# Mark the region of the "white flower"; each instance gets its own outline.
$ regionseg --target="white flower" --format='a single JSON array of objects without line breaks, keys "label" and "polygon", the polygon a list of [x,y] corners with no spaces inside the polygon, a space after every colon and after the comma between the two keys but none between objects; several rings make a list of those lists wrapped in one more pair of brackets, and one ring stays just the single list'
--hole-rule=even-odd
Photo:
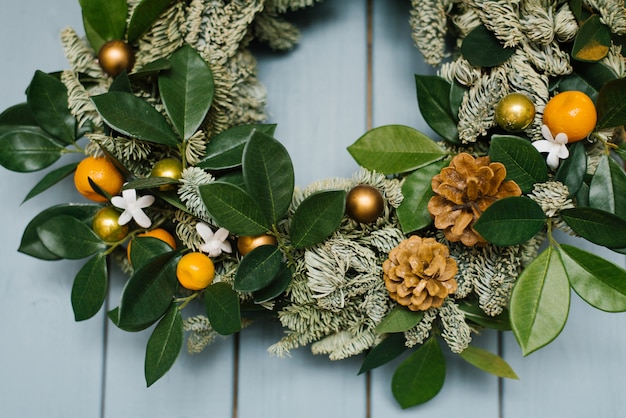
[{"label": "white flower", "polygon": [[547,152],[548,154],[546,162],[549,167],[553,169],[557,168],[559,164],[559,159],[565,159],[569,157],[569,151],[566,145],[568,141],[568,136],[564,133],[558,133],[554,138],[551,132],[547,125],[542,125],[541,131],[543,136],[546,139],[534,141],[532,144],[540,153]]},{"label": "white flower", "polygon": [[205,243],[199,247],[201,252],[207,253],[209,257],[218,257],[222,252],[231,253],[232,250],[230,242],[226,241],[229,235],[229,231],[224,228],[219,228],[215,233],[207,223],[199,222],[196,226],[197,233],[201,236]]},{"label": "white flower", "polygon": [[152,223],[149,217],[144,213],[142,209],[146,208],[153,204],[155,200],[154,196],[148,195],[142,196],[138,198],[135,189],[122,190],[122,196],[116,196],[111,199],[111,202],[114,206],[124,210],[118,220],[118,225],[126,225],[132,218],[140,226],[144,228],[150,227]]}]

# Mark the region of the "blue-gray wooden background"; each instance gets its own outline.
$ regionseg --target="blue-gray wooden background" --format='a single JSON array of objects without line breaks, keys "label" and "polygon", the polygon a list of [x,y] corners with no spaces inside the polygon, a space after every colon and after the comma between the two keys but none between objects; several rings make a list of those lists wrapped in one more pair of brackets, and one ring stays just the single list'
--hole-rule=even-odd
[{"label": "blue-gray wooden background", "polygon": [[[345,417],[456,416],[489,418],[568,417],[626,417],[626,400],[623,375],[626,370],[626,315],[596,312],[573,295],[569,322],[556,342],[524,359],[512,335],[488,332],[477,340],[479,345],[502,354],[519,374],[520,381],[500,380],[473,369],[457,357],[449,356],[446,384],[436,400],[405,412],[396,405],[389,388],[394,364],[374,371],[369,377],[356,375],[362,358],[333,363],[301,348],[288,359],[271,358],[265,348],[282,336],[279,328],[256,323],[242,334],[238,345],[233,337],[219,340],[198,356],[184,352],[167,376],[146,390],[143,375],[144,348],[149,334],[120,332],[107,321],[103,313],[86,322],[74,323],[70,302],[71,282],[82,262],[44,262],[16,253],[22,232],[30,219],[52,204],[81,200],[69,179],[47,193],[21,205],[22,199],[43,174],[16,174],[0,168],[0,417],[119,417],[269,417]],[[357,168],[345,149],[365,131],[368,125],[405,124],[430,133],[419,114],[414,93],[413,74],[431,72],[412,45],[408,23],[409,0],[373,0],[369,34],[367,0],[327,0],[306,13],[294,15],[303,34],[301,44],[289,55],[259,51],[259,76],[267,87],[270,120],[279,124],[275,135],[290,149],[296,168],[296,183],[302,185],[330,176],[350,176]],[[53,71],[67,68],[59,40],[59,31],[69,25],[83,33],[78,0],[0,0],[0,109],[25,100],[24,91],[36,69]],[[119,274],[112,279],[112,298],[119,296],[122,279]],[[601,252],[622,266],[624,258]],[[371,74],[368,70],[368,39],[371,47]],[[373,100],[368,107],[368,90]]]}]

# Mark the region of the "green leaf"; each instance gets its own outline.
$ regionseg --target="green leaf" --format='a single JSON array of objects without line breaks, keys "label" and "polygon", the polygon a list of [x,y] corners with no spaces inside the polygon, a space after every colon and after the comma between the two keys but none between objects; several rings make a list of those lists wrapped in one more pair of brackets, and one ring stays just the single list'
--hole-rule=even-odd
[{"label": "green leaf", "polygon": [[180,182],[179,180],[165,177],[147,177],[145,178],[139,178],[131,181],[124,184],[123,190],[134,189],[139,190],[157,188],[164,185],[177,184]]},{"label": "green leaf", "polygon": [[102,306],[106,297],[108,285],[108,272],[106,254],[99,253],[89,260],[80,270],[75,278],[71,293],[71,299],[75,320],[80,321],[88,319],[96,315]]},{"label": "green leaf", "polygon": [[177,136],[163,116],[148,103],[130,93],[113,91],[100,95],[92,97],[92,100],[103,119],[111,128],[125,135],[150,142],[166,145],[173,147],[177,147],[179,143]]},{"label": "green leaf", "polygon": [[458,114],[465,94],[469,91],[468,87],[461,84],[455,80],[450,84],[450,92],[449,96],[450,108],[451,113],[456,121],[458,120]]},{"label": "green leaf", "polygon": [[593,208],[573,208],[571,209],[565,209],[560,212],[561,217],[577,234],[593,243],[611,248],[626,248],[626,220],[606,211]]},{"label": "green leaf", "polygon": [[517,197],[510,197],[498,200],[491,205],[481,215],[474,225],[474,229],[484,238],[492,244],[502,246],[518,245],[527,241],[536,235],[545,225],[546,221],[546,217],[542,209],[536,202],[529,198],[522,196]]},{"label": "green leaf", "polygon": [[486,314],[480,307],[477,301],[470,301],[466,299],[458,302],[458,306],[463,312],[466,319],[484,327],[501,331],[511,331],[511,326],[508,312],[506,309],[499,315],[494,317]]},{"label": "green leaf", "polygon": [[445,359],[438,342],[436,338],[432,337],[409,357],[401,363],[394,373],[392,380],[392,391],[395,398],[403,409],[420,404],[424,403],[433,398],[437,395],[443,386],[445,380],[446,368]]},{"label": "green leaf", "polygon": [[369,170],[375,171],[385,174],[393,174],[411,171],[441,159],[446,155],[440,146],[423,134],[412,128],[399,125],[388,125],[375,128],[367,132],[347,149],[357,163]]},{"label": "green leaf", "polygon": [[346,192],[342,190],[328,190],[314,193],[305,198],[296,209],[292,218],[290,229],[290,234],[292,245],[296,248],[305,248],[320,243],[336,230],[341,222],[345,210],[346,198]]},{"label": "green leaf", "polygon": [[191,46],[186,45],[176,51],[170,58],[171,68],[167,71],[160,73],[158,80],[159,90],[167,113],[180,137],[187,141],[196,132],[202,123],[211,105],[214,93],[214,85],[213,76],[208,64]]},{"label": "green leaf", "polygon": [[502,163],[506,169],[507,179],[515,181],[524,193],[532,191],[533,185],[536,183],[546,182],[548,178],[548,170],[544,159],[534,146],[527,140],[516,136],[506,135],[493,135],[491,145],[489,149],[489,155],[492,161]]},{"label": "green leaf", "polygon": [[211,285],[204,291],[204,298],[207,317],[211,325],[216,332],[222,335],[229,335],[239,331],[241,328],[241,319],[239,295],[228,283],[220,282]]},{"label": "green leaf", "polygon": [[571,54],[573,59],[586,62],[596,62],[601,60],[608,54],[611,43],[611,33],[609,28],[602,23],[599,15],[594,14],[584,22],[578,31],[573,45]]},{"label": "green leaf", "polygon": [[611,158],[607,155],[602,155],[591,181],[589,192],[589,202],[591,207],[605,210],[624,218],[626,215],[626,174],[620,166]]},{"label": "green leaf", "polygon": [[173,251],[169,244],[159,239],[148,236],[137,236],[128,244],[130,247],[130,263],[136,271],[155,257]]},{"label": "green leaf", "polygon": [[571,145],[569,149],[570,154],[568,158],[562,161],[556,174],[554,180],[565,184],[568,188],[570,196],[575,196],[582,186],[587,170],[587,157],[583,142],[579,141]]},{"label": "green leaf", "polygon": [[276,245],[263,245],[254,249],[243,258],[240,263],[235,276],[233,288],[240,292],[252,292],[257,291],[266,287],[273,281],[281,268],[282,254]]},{"label": "green leaf", "polygon": [[376,327],[375,331],[380,334],[387,333],[402,333],[418,325],[422,319],[424,314],[422,311],[412,311],[405,307],[397,305],[388,313]]},{"label": "green leaf", "polygon": [[72,163],[67,165],[60,167],[46,174],[30,191],[24,199],[22,203],[23,203],[32,198],[45,191],[62,180],[67,177],[74,172],[78,163]]},{"label": "green leaf", "polygon": [[291,282],[293,275],[293,273],[289,267],[283,262],[281,265],[279,270],[275,277],[269,285],[257,291],[253,292],[253,298],[256,303],[261,303],[269,301],[281,295],[287,288]]},{"label": "green leaf", "polygon": [[409,233],[426,227],[432,223],[432,219],[427,207],[429,200],[433,195],[431,183],[434,176],[438,174],[448,163],[445,161],[439,161],[420,168],[416,170],[406,177],[402,187],[403,201],[397,209],[397,213],[400,224],[404,233]]},{"label": "green leaf", "polygon": [[[34,127],[38,125],[31,112],[27,103],[21,103],[9,107],[0,114],[0,126],[3,127],[28,126]],[[0,134],[4,131],[0,130]]]},{"label": "green leaf", "polygon": [[280,219],[286,215],[292,200],[295,181],[292,161],[285,147],[272,137],[256,130],[251,136],[244,149],[242,164],[242,169],[247,192],[256,201],[266,217],[268,224],[273,225],[278,223]]},{"label": "green leaf", "polygon": [[511,367],[502,357],[480,348],[470,345],[466,349],[459,354],[465,361],[484,371],[499,377],[513,379],[519,379],[515,372]]},{"label": "green leaf", "polygon": [[164,11],[171,1],[172,0],[141,0],[134,9],[128,27],[127,34],[128,42],[133,43],[137,41],[155,22]]},{"label": "green leaf", "polygon": [[479,67],[494,67],[503,63],[511,57],[515,51],[515,48],[505,48],[500,42],[496,36],[483,25],[479,25],[474,29],[464,38],[460,49],[463,56],[472,66]]},{"label": "green leaf", "polygon": [[591,63],[576,61],[572,62],[574,70],[571,74],[564,76],[558,81],[558,91],[580,91],[586,94],[595,102],[597,99],[598,93],[606,82],[613,80],[617,78],[615,72],[601,62],[595,62]]},{"label": "green leaf", "polygon": [[210,170],[222,170],[234,168],[241,166],[244,147],[254,132],[259,131],[271,136],[275,129],[276,125],[258,125],[242,125],[233,127],[224,131],[212,138],[207,145],[205,155],[201,161],[197,164],[198,167]]},{"label": "green leaf", "polygon": [[626,270],[596,255],[570,245],[562,244],[560,248],[560,254],[572,287],[580,297],[595,308],[610,312],[626,312]]},{"label": "green leaf", "polygon": [[131,82],[126,69],[123,69],[115,78],[109,87],[109,93],[114,91],[119,92],[132,93],[133,91]]},{"label": "green leaf", "polygon": [[99,51],[106,41],[106,40],[101,37],[92,26],[85,18],[84,13],[82,18],[86,37],[89,43],[94,51]]},{"label": "green leaf", "polygon": [[68,108],[68,95],[66,86],[57,78],[38,70],[35,74],[27,90],[27,100],[28,106],[33,117],[41,128],[65,144],[72,144],[76,139],[76,120],[72,115]]},{"label": "green leaf", "polygon": [[182,317],[177,305],[172,303],[166,313],[156,326],[149,339],[147,345],[144,369],[146,382],[148,387],[157,381],[169,370],[176,360],[181,350],[184,338],[183,323]]},{"label": "green leaf", "polygon": [[598,116],[596,128],[601,129],[611,128],[621,126],[626,124],[626,78],[621,78],[606,83],[599,92],[596,104],[596,108]]},{"label": "green leaf", "polygon": [[451,85],[444,79],[437,76],[419,75],[415,75],[418,105],[422,116],[431,129],[447,141],[454,144],[460,143],[458,136],[456,117],[452,110],[452,104],[450,100],[451,90]]},{"label": "green leaf", "polygon": [[130,79],[137,79],[157,74],[163,71],[171,69],[171,64],[169,60],[165,58],[159,58],[155,60],[146,64],[139,68],[133,68],[132,72],[129,76]]},{"label": "green leaf", "polygon": [[406,340],[402,333],[397,333],[389,335],[377,345],[370,350],[367,354],[358,373],[361,374],[385,364],[399,356],[406,351],[407,348],[405,344]]},{"label": "green leaf", "polygon": [[513,332],[525,356],[546,345],[556,338],[563,328],[568,317],[570,300],[570,289],[567,274],[559,256],[552,247],[548,247],[521,273],[513,289],[510,304],[510,313]]},{"label": "green leaf", "polygon": [[69,259],[80,259],[85,258],[105,249],[107,246],[92,230],[92,229],[79,220],[71,216],[65,215],[58,215],[46,221],[37,227],[37,233],[44,246],[52,253],[62,258]]},{"label": "green leaf", "polygon": [[170,305],[177,288],[176,267],[180,256],[178,252],[169,252],[153,258],[150,262],[137,269],[127,282],[122,292],[119,310],[118,326],[123,329],[128,328],[140,328],[155,322],[163,315]]},{"label": "green leaf", "polygon": [[0,136],[0,165],[10,170],[18,172],[31,172],[43,169],[51,165],[59,159],[63,155],[64,148],[58,144],[51,138],[46,135],[30,129],[20,128],[19,130],[11,131]]},{"label": "green leaf", "polygon": [[[84,21],[88,22],[91,30],[100,38],[105,41],[123,38],[126,29],[127,7],[127,0],[79,0],[81,7]],[[97,52],[99,48],[93,45]]]}]

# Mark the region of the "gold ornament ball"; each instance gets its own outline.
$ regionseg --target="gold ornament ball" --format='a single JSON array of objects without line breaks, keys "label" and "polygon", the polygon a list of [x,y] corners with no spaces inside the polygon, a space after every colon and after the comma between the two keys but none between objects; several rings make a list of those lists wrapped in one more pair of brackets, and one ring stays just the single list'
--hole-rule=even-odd
[{"label": "gold ornament ball", "polygon": [[[155,163],[151,171],[150,177],[160,177],[178,180],[182,177],[182,173],[183,169],[181,161],[175,158],[166,158]],[[176,189],[176,185],[172,184],[168,184],[159,187],[159,189],[163,191]]]},{"label": "gold ornament ball", "polygon": [[500,100],[495,109],[495,115],[496,123],[503,129],[509,132],[519,132],[527,128],[533,122],[535,115],[535,108],[534,104],[530,98],[524,94],[520,93],[511,93]]},{"label": "gold ornament ball", "polygon": [[98,53],[98,61],[100,66],[106,74],[112,77],[119,75],[125,68],[129,72],[134,64],[134,54],[130,46],[123,41],[119,40],[112,40],[103,44]]},{"label": "gold ornament ball", "polygon": [[237,241],[237,248],[240,254],[244,256],[256,248],[263,245],[277,245],[277,241],[275,237],[265,234],[255,236],[240,236]]},{"label": "gold ornament ball", "polygon": [[370,223],[375,221],[384,212],[384,200],[382,195],[379,190],[372,186],[366,185],[359,185],[350,190],[347,196],[346,205],[346,212],[349,217],[354,220],[361,223]]},{"label": "gold ornament ball", "polygon": [[92,222],[92,228],[96,235],[106,242],[116,242],[121,240],[127,236],[129,231],[128,225],[119,225],[118,220],[120,216],[120,212],[112,206],[108,206],[101,209],[96,213]]}]

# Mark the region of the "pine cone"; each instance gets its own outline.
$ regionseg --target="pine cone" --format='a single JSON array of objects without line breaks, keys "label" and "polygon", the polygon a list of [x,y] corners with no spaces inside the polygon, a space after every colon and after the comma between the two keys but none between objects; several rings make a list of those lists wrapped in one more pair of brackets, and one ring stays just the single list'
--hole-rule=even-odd
[{"label": "pine cone", "polygon": [[447,296],[455,292],[457,288],[457,284],[454,278],[457,272],[457,263],[450,257],[448,247],[431,238],[423,238],[416,236],[412,236],[403,241],[389,253],[388,259],[383,263],[384,281],[392,299],[414,311],[423,311],[433,307],[440,307]]},{"label": "pine cone", "polygon": [[494,202],[505,197],[521,195],[521,189],[513,180],[505,181],[506,170],[503,164],[495,162],[493,164],[488,156],[475,158],[465,152],[455,156],[448,167],[442,169],[440,173],[432,178],[432,189],[435,194],[428,203],[428,210],[434,218],[435,227],[443,230],[447,239],[452,242],[461,241],[464,245],[469,246],[486,244],[488,242],[474,230],[473,226],[483,212]]}]

